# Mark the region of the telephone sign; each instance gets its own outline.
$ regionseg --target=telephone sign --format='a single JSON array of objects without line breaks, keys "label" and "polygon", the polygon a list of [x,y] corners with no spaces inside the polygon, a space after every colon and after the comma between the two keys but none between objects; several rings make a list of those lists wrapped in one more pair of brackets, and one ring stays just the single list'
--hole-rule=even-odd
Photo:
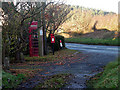
[{"label": "telephone sign", "polygon": [[42,36],[43,35],[43,31],[41,29],[40,31],[40,36]]}]

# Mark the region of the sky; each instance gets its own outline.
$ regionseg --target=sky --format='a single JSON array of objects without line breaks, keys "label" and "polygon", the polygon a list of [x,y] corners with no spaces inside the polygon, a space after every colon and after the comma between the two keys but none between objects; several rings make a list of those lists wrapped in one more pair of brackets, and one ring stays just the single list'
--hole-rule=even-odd
[{"label": "sky", "polygon": [[[117,13],[118,13],[118,8],[118,3],[120,0],[54,0],[57,1],[63,1],[67,3],[65,4],[76,5],[83,6],[87,8],[99,9],[102,10],[112,12],[110,11]],[[19,0],[12,0],[15,1],[21,1]],[[24,0],[20,0],[22,1]],[[120,4],[119,5],[119,6],[120,7]],[[120,11],[119,11],[119,14],[120,12]]]},{"label": "sky", "polygon": [[[120,0],[66,0],[66,3],[72,5],[76,5],[83,6],[87,8],[88,7],[89,8],[100,9],[105,11],[109,11],[112,12],[110,11],[117,13],[118,13],[118,3]],[[119,5],[119,7],[120,7],[120,6]]]}]

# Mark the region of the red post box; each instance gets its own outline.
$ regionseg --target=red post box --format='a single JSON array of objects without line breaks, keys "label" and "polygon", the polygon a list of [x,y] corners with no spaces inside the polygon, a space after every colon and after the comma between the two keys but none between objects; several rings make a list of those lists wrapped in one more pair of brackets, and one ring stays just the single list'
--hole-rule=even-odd
[{"label": "red post box", "polygon": [[51,34],[51,43],[55,43],[55,39],[54,34]]}]

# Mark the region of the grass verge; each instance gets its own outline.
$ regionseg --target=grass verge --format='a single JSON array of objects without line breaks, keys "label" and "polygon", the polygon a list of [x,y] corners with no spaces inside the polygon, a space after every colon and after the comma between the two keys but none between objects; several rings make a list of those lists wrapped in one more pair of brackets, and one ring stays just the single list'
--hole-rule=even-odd
[{"label": "grass verge", "polygon": [[66,85],[68,80],[69,80],[72,75],[70,74],[65,74],[67,73],[63,74],[59,74],[51,76],[50,76],[42,83],[41,83],[37,86],[34,88],[45,88],[52,89],[55,88],[53,89],[57,88],[61,88]]},{"label": "grass verge", "polygon": [[10,70],[12,74],[12,75],[16,75],[16,76],[20,74],[24,74],[25,77],[32,78],[35,74],[36,73],[44,70],[42,69],[33,69],[27,68],[23,69],[19,68],[20,69],[10,69]]},{"label": "grass verge", "polygon": [[26,79],[25,78],[24,74],[19,74],[16,76],[6,72],[2,71],[2,85],[3,89],[6,88],[15,88],[24,80],[22,79]]},{"label": "grass verge", "polygon": [[[104,69],[104,71],[96,75],[88,81],[87,82],[88,89],[89,88],[118,88],[118,69],[120,65],[119,66],[118,61],[113,61],[115,62],[110,62]],[[120,62],[120,57],[119,60]]]},{"label": "grass verge", "polygon": [[55,55],[51,55],[53,54],[51,53],[48,55],[40,57],[28,57],[30,56],[25,57],[25,61],[34,61],[32,62],[36,61],[45,62],[49,61],[60,60],[64,58],[62,57],[66,57],[70,55],[71,55],[76,52],[76,50],[64,49],[63,50],[57,51],[56,50]]},{"label": "grass verge", "polygon": [[22,74],[24,73],[27,77],[32,76],[37,72],[42,71],[43,71],[42,67],[40,67],[47,63],[54,62],[58,62],[63,60],[67,58],[71,58],[69,57],[73,56],[74,53],[78,51],[74,50],[65,49],[63,50],[57,51],[56,50],[55,55],[52,55],[51,53],[48,55],[41,57],[27,57],[29,56],[25,57],[25,61],[27,61],[23,63],[19,63],[11,64],[11,65],[10,71],[15,75],[23,73]]},{"label": "grass verge", "polygon": [[66,37],[65,42],[71,43],[75,43],[88,44],[102,45],[107,45],[120,46],[120,41],[119,43],[120,39],[120,38],[118,39],[100,39],[86,38],[67,38]]}]

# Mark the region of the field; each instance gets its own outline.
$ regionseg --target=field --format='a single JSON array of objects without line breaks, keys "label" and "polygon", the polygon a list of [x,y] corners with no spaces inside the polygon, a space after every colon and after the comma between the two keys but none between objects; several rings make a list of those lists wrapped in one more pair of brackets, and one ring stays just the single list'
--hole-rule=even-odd
[{"label": "field", "polygon": [[81,34],[77,32],[66,33],[67,35],[68,33],[70,37],[69,38],[65,38],[65,41],[68,43],[76,43],[87,44],[102,45],[108,45],[119,46],[120,44],[119,40],[120,40],[118,32],[112,31],[107,31],[109,30],[106,31],[102,30],[98,30],[96,31],[84,34]]},{"label": "field", "polygon": [[120,46],[120,42],[119,41],[120,39],[114,39],[116,40],[112,39],[98,39],[84,38],[67,38],[64,40],[68,43],[76,43],[87,44],[100,45],[107,45]]}]

